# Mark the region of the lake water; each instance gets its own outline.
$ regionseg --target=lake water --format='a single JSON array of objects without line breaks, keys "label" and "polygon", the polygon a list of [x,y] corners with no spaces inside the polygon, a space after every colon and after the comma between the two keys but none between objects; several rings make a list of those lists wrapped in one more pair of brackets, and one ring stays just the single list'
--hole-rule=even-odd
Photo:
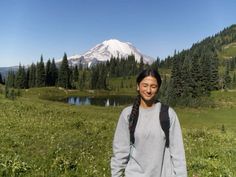
[{"label": "lake water", "polygon": [[132,104],[134,100],[134,97],[130,96],[109,96],[107,97],[69,97],[67,100],[68,104],[81,105],[88,105],[105,106],[116,106],[123,105]]}]

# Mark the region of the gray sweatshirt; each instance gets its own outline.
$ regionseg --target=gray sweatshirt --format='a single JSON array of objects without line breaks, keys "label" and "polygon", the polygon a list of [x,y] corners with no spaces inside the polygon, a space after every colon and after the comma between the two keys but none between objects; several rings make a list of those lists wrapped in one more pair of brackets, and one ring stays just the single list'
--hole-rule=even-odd
[{"label": "gray sweatshirt", "polygon": [[129,116],[131,112],[132,106],[126,107],[122,112],[119,119],[116,129],[113,142],[113,155],[111,159],[111,169],[112,177],[121,177],[124,173],[126,177],[187,177],[186,163],[185,159],[185,155],[182,137],[181,128],[177,116],[175,112],[172,108],[169,108],[170,126],[169,133],[170,133],[169,137],[170,143],[169,148],[165,148],[165,135],[161,127],[159,119],[159,115],[161,104],[157,103],[150,108],[139,108],[139,116],[135,131],[135,141],[134,145],[130,146],[129,123]]}]

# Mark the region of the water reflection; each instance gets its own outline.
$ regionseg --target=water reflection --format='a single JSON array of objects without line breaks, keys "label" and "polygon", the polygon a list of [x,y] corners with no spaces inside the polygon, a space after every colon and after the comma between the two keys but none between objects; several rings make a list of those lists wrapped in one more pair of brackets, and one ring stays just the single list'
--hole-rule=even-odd
[{"label": "water reflection", "polygon": [[121,105],[132,104],[134,99],[134,97],[130,96],[111,96],[107,97],[69,97],[67,100],[67,101],[69,104],[82,105],[89,105],[106,106],[117,106]]}]

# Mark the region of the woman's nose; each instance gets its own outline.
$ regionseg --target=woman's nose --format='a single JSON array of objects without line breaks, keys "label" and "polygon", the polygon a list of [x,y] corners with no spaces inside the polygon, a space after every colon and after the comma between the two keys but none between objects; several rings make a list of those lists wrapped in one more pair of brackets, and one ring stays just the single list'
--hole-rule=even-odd
[{"label": "woman's nose", "polygon": [[147,87],[147,92],[150,93],[151,92],[151,88],[149,87]]}]

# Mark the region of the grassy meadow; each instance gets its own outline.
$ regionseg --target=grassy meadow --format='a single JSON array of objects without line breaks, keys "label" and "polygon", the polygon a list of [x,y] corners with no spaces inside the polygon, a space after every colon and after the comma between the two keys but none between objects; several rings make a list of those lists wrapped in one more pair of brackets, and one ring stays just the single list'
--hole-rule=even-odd
[{"label": "grassy meadow", "polygon": [[[74,92],[50,88],[32,89],[25,91],[21,91],[21,96],[14,100],[5,99],[3,92],[0,92],[0,124],[1,128],[0,135],[0,176],[53,177],[110,177],[110,169],[109,165],[112,152],[112,140],[117,121],[120,113],[124,106],[114,107],[82,106],[76,106],[58,102],[45,100],[48,98],[52,100],[58,100],[57,95],[62,99],[68,95],[79,94],[83,95],[89,93]],[[211,107],[191,108],[175,108],[179,116],[183,132],[189,177],[232,177],[236,176],[236,110],[236,90],[225,92],[212,92],[211,99],[215,102]],[[88,94],[96,94],[96,92],[91,92]]]}]

